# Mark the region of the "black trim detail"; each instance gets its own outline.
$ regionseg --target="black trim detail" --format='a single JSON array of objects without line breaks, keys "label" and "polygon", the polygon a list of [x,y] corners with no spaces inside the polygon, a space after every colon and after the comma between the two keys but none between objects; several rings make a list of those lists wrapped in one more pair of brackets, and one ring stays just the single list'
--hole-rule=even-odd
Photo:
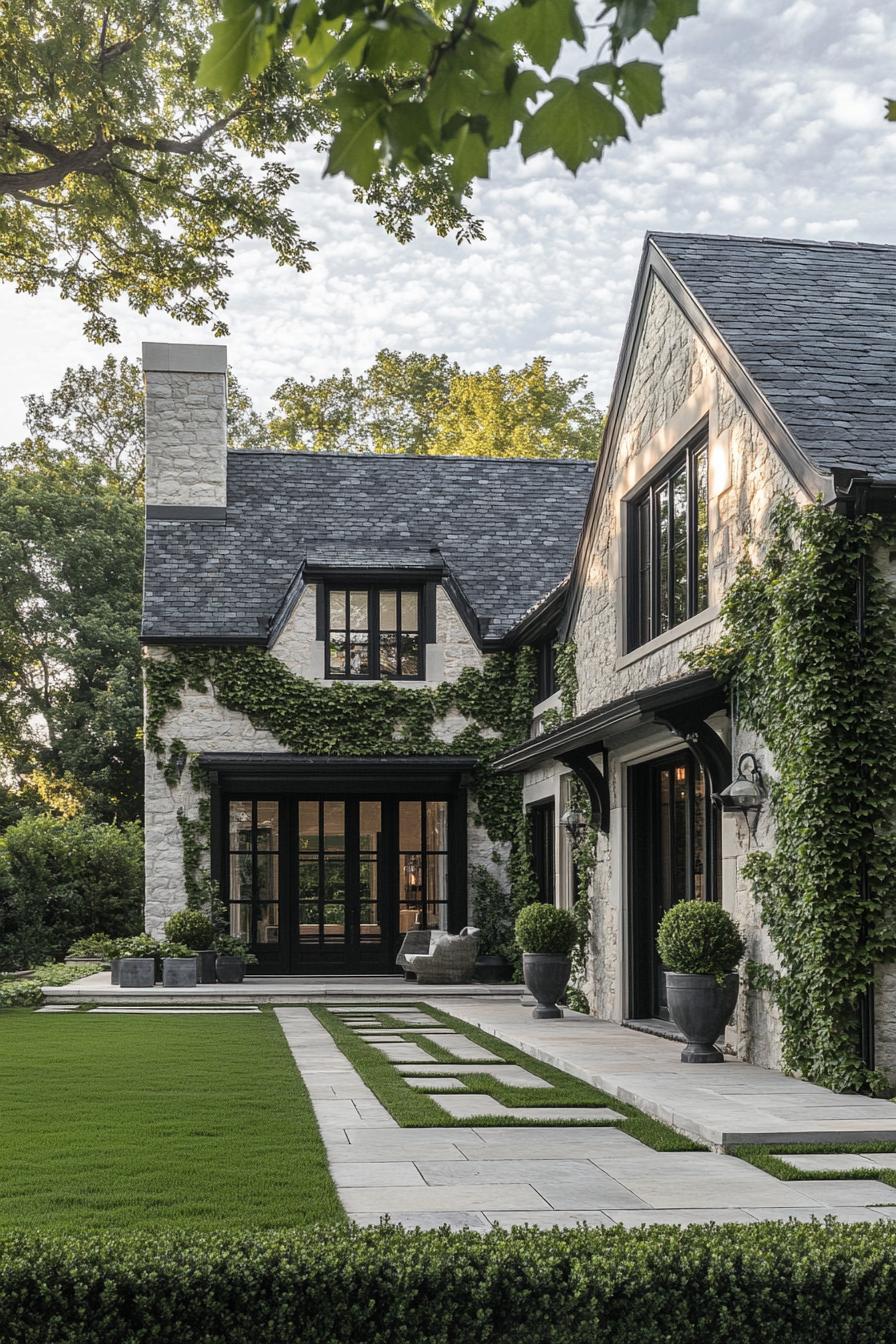
[{"label": "black trim detail", "polygon": [[575,751],[556,757],[560,762],[572,770],[587,792],[592,811],[592,821],[603,834],[609,835],[610,825],[610,798],[607,777],[595,764],[587,751]]}]

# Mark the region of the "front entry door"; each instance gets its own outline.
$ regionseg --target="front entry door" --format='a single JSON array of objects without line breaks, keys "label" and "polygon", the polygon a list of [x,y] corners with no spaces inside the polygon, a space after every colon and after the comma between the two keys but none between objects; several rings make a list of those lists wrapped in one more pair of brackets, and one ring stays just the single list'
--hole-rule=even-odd
[{"label": "front entry door", "polygon": [[711,855],[719,851],[710,842],[710,829],[718,824],[711,805],[701,767],[689,751],[633,768],[631,775],[631,797],[632,884],[630,894],[631,968],[631,1017],[668,1019],[664,970],[656,948],[657,929],[664,914],[682,899],[714,899],[718,887],[711,866]]},{"label": "front entry door", "polygon": [[388,899],[387,843],[383,827],[383,805],[380,800],[318,799],[298,801],[298,865],[297,880],[298,908],[291,957],[293,970],[338,970],[347,972],[385,970],[384,951],[391,944],[391,903]]}]

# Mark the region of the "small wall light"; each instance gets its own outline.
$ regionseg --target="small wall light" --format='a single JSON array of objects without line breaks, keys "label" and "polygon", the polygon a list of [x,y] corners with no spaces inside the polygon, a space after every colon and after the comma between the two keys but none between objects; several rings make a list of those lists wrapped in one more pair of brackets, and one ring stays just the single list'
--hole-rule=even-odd
[{"label": "small wall light", "polygon": [[719,793],[713,795],[713,801],[725,812],[739,811],[746,819],[754,836],[759,812],[766,798],[766,792],[761,771],[754,753],[748,752],[742,754],[738,762],[738,773],[734,781]]},{"label": "small wall light", "polygon": [[573,847],[578,847],[584,836],[588,826],[588,818],[579,808],[569,807],[561,817],[561,823],[569,836]]}]

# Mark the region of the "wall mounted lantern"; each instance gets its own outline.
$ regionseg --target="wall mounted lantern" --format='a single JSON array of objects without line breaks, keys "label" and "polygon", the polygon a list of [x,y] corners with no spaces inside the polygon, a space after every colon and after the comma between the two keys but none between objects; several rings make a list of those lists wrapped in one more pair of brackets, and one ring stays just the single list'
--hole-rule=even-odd
[{"label": "wall mounted lantern", "polygon": [[583,811],[571,805],[562,815],[561,822],[567,833],[574,848],[577,848],[583,839],[588,826],[589,820]]},{"label": "wall mounted lantern", "polygon": [[740,812],[748,823],[751,833],[755,836],[759,812],[766,798],[766,792],[761,771],[754,753],[746,752],[739,757],[737,778],[719,793],[713,795],[713,801],[725,812]]}]

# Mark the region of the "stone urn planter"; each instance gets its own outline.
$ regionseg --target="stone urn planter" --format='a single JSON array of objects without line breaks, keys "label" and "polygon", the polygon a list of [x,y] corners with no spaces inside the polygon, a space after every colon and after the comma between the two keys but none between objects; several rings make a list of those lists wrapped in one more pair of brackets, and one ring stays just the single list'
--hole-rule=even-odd
[{"label": "stone urn planter", "polygon": [[665,969],[668,1008],[672,1020],[688,1041],[680,1059],[687,1064],[711,1064],[724,1062],[724,1056],[715,1043],[733,1013],[737,1001],[739,978],[734,969],[744,953],[745,941],[731,916],[716,902],[693,899],[680,901],[664,914],[658,929],[657,948]]},{"label": "stone urn planter", "polygon": [[244,980],[246,968],[246,962],[243,957],[226,954],[218,954],[216,960],[217,980],[222,983],[240,983]]},{"label": "stone urn planter", "polygon": [[563,1010],[557,1006],[557,1000],[563,997],[571,976],[571,958],[567,955],[548,953],[527,953],[523,953],[523,974],[526,987],[537,1001],[531,1016],[538,1019],[563,1018]]},{"label": "stone urn planter", "polygon": [[123,988],[150,988],[154,986],[156,974],[156,965],[154,957],[127,957],[120,959],[118,984]]},{"label": "stone urn planter", "polygon": [[162,958],[162,982],[164,987],[173,988],[180,988],[195,987],[197,983],[197,960],[195,956],[172,956]]},{"label": "stone urn planter", "polygon": [[571,953],[578,939],[578,928],[572,913],[541,902],[535,902],[520,910],[515,927],[516,942],[523,953],[523,975],[526,986],[537,1002],[532,1014],[535,1019],[563,1018],[563,1012],[557,1005],[557,1000],[563,997],[571,975]]},{"label": "stone urn planter", "polygon": [[667,971],[665,975],[668,1007],[672,1020],[686,1038],[687,1043],[681,1055],[682,1063],[724,1063],[724,1056],[715,1043],[731,1017],[737,1002],[739,977],[736,971],[725,975],[721,985],[712,974],[686,974]]}]

